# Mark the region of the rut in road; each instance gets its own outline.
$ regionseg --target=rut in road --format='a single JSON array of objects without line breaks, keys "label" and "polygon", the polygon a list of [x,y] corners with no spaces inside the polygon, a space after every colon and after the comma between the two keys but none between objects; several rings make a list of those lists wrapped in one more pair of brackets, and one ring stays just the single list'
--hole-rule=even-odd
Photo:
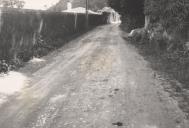
[{"label": "rut in road", "polygon": [[127,43],[122,37],[122,33],[118,26],[119,25],[107,25],[105,26],[101,26],[74,40],[59,50],[54,52],[43,58],[46,61],[35,64],[29,64],[19,71],[23,74],[28,77],[27,86],[14,96],[10,96],[9,101],[0,106],[0,128],[115,128],[119,127],[128,128],[189,128],[189,124],[183,112],[179,108],[176,101],[171,98],[163,89],[161,80],[154,78],[154,71],[150,68],[148,64],[133,46]]}]

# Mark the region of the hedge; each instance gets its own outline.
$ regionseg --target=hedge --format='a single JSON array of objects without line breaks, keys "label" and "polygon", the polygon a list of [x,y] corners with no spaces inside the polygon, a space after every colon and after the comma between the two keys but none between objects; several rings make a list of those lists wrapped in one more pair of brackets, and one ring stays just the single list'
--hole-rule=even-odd
[{"label": "hedge", "polygon": [[[0,18],[0,60],[9,60],[20,59],[24,61],[28,60],[32,57],[38,54],[37,50],[45,48],[49,49],[57,47],[60,47],[65,39],[75,34],[84,30],[85,28],[85,14],[78,14],[70,13],[56,12],[38,11],[34,10],[12,9],[5,8],[1,9]],[[89,25],[93,27],[106,23],[106,20],[103,15],[89,14]]]}]

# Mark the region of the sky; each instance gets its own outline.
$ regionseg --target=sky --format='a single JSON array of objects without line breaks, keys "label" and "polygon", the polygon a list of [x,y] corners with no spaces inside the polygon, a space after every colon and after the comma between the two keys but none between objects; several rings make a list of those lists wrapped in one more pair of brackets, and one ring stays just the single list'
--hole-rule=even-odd
[{"label": "sky", "polygon": [[31,9],[36,9],[39,10],[37,9],[43,10],[48,9],[46,8],[50,7],[58,2],[60,0],[23,0],[26,2],[24,8]]}]

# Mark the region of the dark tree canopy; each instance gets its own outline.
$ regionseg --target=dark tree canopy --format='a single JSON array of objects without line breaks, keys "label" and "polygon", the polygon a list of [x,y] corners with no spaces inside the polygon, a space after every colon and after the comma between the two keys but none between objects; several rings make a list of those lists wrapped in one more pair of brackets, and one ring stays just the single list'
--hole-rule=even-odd
[{"label": "dark tree canopy", "polygon": [[120,14],[127,15],[134,15],[132,16],[142,15],[143,13],[144,4],[144,0],[108,0],[108,4],[113,8],[119,12]]},{"label": "dark tree canopy", "polygon": [[108,0],[109,5],[120,13],[122,16],[130,18],[135,18],[136,20],[140,20],[140,19],[136,17],[140,17],[144,14],[150,16],[151,21],[161,23],[164,27],[166,29],[177,30],[181,30],[185,28],[189,23],[189,0]]},{"label": "dark tree canopy", "polygon": [[[89,0],[89,9],[92,10],[96,11],[97,10],[101,9],[106,6],[107,6],[107,0]],[[60,0],[56,5],[50,8],[50,10],[55,11],[61,11],[66,9],[67,2],[70,0]],[[77,7],[85,7],[86,0],[71,0],[72,4],[74,8]]]},{"label": "dark tree canopy", "polygon": [[189,0],[145,0],[145,12],[144,10],[145,15],[149,15],[154,22],[159,22],[167,29],[181,30],[185,27],[186,27],[188,21],[189,23]]},{"label": "dark tree canopy", "polygon": [[25,1],[19,0],[0,0],[0,5],[1,7],[5,7],[18,8],[23,8],[25,3]]},{"label": "dark tree canopy", "polygon": [[142,27],[144,24],[144,0],[108,0],[108,2],[109,6],[113,8],[118,12],[121,14],[123,23],[126,23],[127,25],[128,30],[126,31],[129,31],[135,28]]}]

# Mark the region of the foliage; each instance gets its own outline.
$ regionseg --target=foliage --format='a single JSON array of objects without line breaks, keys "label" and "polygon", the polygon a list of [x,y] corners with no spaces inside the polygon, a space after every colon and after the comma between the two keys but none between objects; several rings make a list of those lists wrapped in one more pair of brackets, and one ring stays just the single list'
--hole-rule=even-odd
[{"label": "foliage", "polygon": [[118,12],[120,13],[122,17],[122,21],[124,21],[121,23],[125,24],[128,30],[126,31],[129,31],[136,28],[141,27],[144,25],[144,15],[143,11],[144,7],[144,0],[108,0],[108,2],[109,6],[113,8]]},{"label": "foliage", "polygon": [[[99,10],[106,6],[107,6],[107,0],[89,0],[89,9],[95,11]],[[61,11],[66,9],[67,2],[70,0],[60,0],[57,4],[49,9],[49,10],[54,11]],[[72,2],[73,8],[78,7],[85,7],[86,0],[72,0]]]},{"label": "foliage", "polygon": [[130,15],[134,16],[138,16],[143,14],[144,0],[108,0],[108,4],[113,8],[119,12],[120,14],[127,15],[127,16]]},{"label": "foliage", "polygon": [[[0,38],[0,60],[5,60],[4,62],[0,62],[0,72],[8,70],[8,69],[5,63],[14,63],[11,65],[20,65],[24,62],[26,62],[34,56],[41,56],[45,55],[54,49],[59,48],[66,43],[66,40],[76,34],[83,32],[85,29],[85,14],[64,13],[60,12],[51,12],[43,11],[27,10],[21,9],[23,10],[12,8],[2,8],[1,13],[1,17],[4,22],[1,27]],[[100,25],[105,24],[105,20],[103,15],[89,14],[89,26],[94,27]]]},{"label": "foliage", "polygon": [[158,22],[162,24],[164,28],[168,30],[169,31],[181,31],[185,28],[187,27],[189,20],[189,1],[187,0],[145,0],[145,9],[144,11],[145,15],[149,15],[153,23],[154,22]]},{"label": "foliage", "polygon": [[108,5],[114,9],[121,14],[125,11],[122,11],[121,4],[121,0],[108,0]]},{"label": "foliage", "polygon": [[23,8],[25,3],[25,1],[19,0],[0,0],[0,4],[2,7],[6,7],[17,8]]},{"label": "foliage", "polygon": [[7,72],[9,67],[5,60],[0,60],[0,73],[3,72]]},{"label": "foliage", "polygon": [[140,17],[144,11],[144,14],[150,16],[151,22],[157,22],[163,25],[163,26],[169,33],[169,31],[182,32],[187,30],[185,29],[189,27],[189,1],[187,0],[108,0],[109,5],[119,12],[122,16],[125,16],[129,18],[131,17],[132,18],[138,16]]}]

